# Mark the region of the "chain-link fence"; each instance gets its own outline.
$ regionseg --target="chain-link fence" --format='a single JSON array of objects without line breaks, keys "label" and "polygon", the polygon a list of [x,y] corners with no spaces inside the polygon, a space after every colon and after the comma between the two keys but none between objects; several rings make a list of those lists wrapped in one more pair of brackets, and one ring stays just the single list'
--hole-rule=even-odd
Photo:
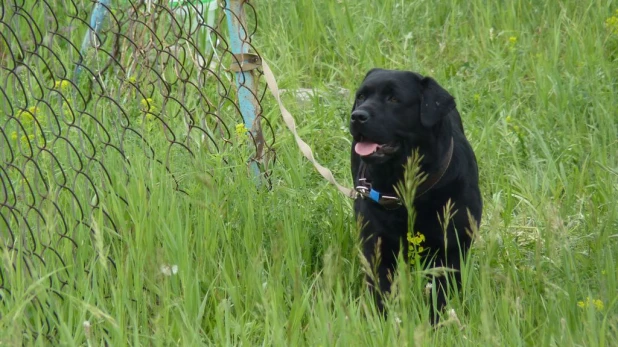
[{"label": "chain-link fence", "polygon": [[[0,258],[0,309],[3,300],[11,297],[16,278],[28,278],[30,282],[43,281],[56,290],[73,285],[65,266],[73,263],[80,248],[95,246],[76,242],[77,234],[92,234],[95,228],[105,227],[120,233],[104,202],[111,196],[125,204],[129,203],[122,186],[133,180],[141,181],[133,169],[137,164],[154,169],[164,169],[178,191],[183,192],[188,181],[183,174],[192,161],[212,154],[224,159],[234,135],[246,133],[255,146],[248,159],[253,170],[265,175],[274,161],[274,134],[262,113],[261,102],[266,91],[254,60],[260,60],[250,40],[258,25],[254,7],[247,1],[109,0],[65,0],[53,1],[3,0],[0,6]],[[45,303],[34,298],[32,310],[45,310]],[[47,322],[41,332],[49,333],[50,326]]]}]

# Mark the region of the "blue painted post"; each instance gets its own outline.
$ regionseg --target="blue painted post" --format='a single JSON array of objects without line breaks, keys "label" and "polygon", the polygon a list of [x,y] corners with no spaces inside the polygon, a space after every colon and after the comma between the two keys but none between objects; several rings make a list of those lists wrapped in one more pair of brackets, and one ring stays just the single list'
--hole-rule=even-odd
[{"label": "blue painted post", "polygon": [[90,27],[87,31],[83,40],[80,51],[80,57],[77,65],[74,71],[74,83],[77,84],[79,76],[82,70],[82,63],[85,55],[89,48],[91,48],[93,39],[101,32],[103,22],[109,14],[109,9],[111,4],[111,0],[98,0],[96,3],[90,18]]},{"label": "blue painted post", "polygon": [[[236,71],[235,76],[239,106],[245,126],[252,134],[256,142],[256,158],[260,156],[263,145],[260,124],[256,120],[257,111],[259,107],[259,101],[256,97],[257,86],[255,80],[256,80],[252,70],[244,71],[243,66],[246,62],[248,67],[251,63],[244,58],[239,58],[243,54],[249,53],[250,44],[248,34],[245,30],[246,26],[245,13],[243,7],[245,0],[225,0],[225,11],[229,34],[229,41],[232,53],[239,59],[240,69]],[[252,161],[250,164],[251,169],[255,175],[259,177],[260,171],[256,162]]]}]

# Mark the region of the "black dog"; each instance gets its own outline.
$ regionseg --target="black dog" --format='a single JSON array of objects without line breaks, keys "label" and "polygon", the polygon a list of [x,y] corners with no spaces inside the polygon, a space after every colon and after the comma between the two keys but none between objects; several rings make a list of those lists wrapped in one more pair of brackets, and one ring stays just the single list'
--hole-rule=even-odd
[{"label": "black dog", "polygon": [[[433,79],[412,72],[377,69],[371,69],[356,94],[356,100],[351,114],[350,129],[353,139],[351,161],[351,170],[359,196],[355,201],[354,207],[356,216],[362,223],[361,239],[365,258],[376,272],[374,277],[378,283],[368,276],[369,285],[376,297],[378,309],[384,313],[383,295],[389,292],[396,265],[397,254],[402,251],[405,258],[408,252],[408,214],[394,188],[404,177],[404,164],[415,149],[423,156],[419,166],[428,177],[416,190],[413,206],[416,212],[414,231],[424,250],[419,254],[429,267],[445,267],[453,269],[455,282],[461,283],[460,266],[460,255],[464,257],[471,244],[471,231],[479,227],[482,211],[482,201],[478,184],[478,171],[476,157],[464,133],[463,126],[453,97]],[[442,309],[446,301],[446,277],[436,277],[438,309]],[[443,219],[443,210],[449,199],[454,203],[453,215],[445,233],[439,218]],[[432,309],[432,323],[437,321],[436,309]],[[471,228],[468,211],[473,218],[475,225]],[[376,254],[380,255],[376,262]]]}]

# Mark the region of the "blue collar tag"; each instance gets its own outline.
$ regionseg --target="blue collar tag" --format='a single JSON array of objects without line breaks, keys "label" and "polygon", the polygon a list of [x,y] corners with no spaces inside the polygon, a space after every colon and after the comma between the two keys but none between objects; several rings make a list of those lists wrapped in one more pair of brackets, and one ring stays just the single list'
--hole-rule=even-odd
[{"label": "blue collar tag", "polygon": [[369,198],[375,201],[375,202],[379,202],[380,198],[380,193],[376,191],[373,189],[371,189],[369,193]]}]

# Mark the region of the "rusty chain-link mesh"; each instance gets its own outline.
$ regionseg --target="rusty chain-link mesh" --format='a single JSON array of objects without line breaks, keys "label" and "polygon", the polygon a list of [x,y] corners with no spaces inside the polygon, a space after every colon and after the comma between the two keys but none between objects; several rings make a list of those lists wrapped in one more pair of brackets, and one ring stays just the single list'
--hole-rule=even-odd
[{"label": "rusty chain-link mesh", "polygon": [[[132,169],[136,164],[165,169],[178,192],[184,192],[184,186],[190,178],[183,174],[192,161],[212,154],[224,157],[234,135],[245,132],[237,91],[242,88],[250,90],[255,100],[257,119],[262,121],[261,128],[256,121],[251,139],[260,138],[249,157],[259,163],[263,173],[268,171],[264,163],[274,161],[274,133],[263,117],[260,105],[266,90],[258,70],[253,70],[257,87],[245,86],[242,77],[237,87],[234,73],[229,68],[237,59],[231,52],[226,16],[237,14],[225,10],[225,1],[218,2],[212,27],[208,26],[207,9],[200,11],[194,3],[178,8],[177,3],[159,0],[144,1],[132,0],[109,1],[71,0],[4,0],[0,5],[0,258],[0,309],[4,299],[10,298],[17,277],[26,277],[31,283],[40,280],[56,290],[72,285],[66,266],[73,263],[80,248],[94,246],[76,242],[77,233],[92,234],[94,228],[105,227],[121,233],[104,203],[109,197],[128,205],[127,192],[118,188],[133,180],[139,180]],[[251,38],[257,27],[255,9],[246,1],[243,6],[248,23],[244,28],[247,34],[239,36],[252,53]],[[97,28],[91,27],[91,15],[96,5],[110,12]],[[34,300],[35,310],[44,310],[45,303]],[[89,36],[85,51],[81,46],[88,32]],[[105,225],[93,225],[96,219]]]}]

